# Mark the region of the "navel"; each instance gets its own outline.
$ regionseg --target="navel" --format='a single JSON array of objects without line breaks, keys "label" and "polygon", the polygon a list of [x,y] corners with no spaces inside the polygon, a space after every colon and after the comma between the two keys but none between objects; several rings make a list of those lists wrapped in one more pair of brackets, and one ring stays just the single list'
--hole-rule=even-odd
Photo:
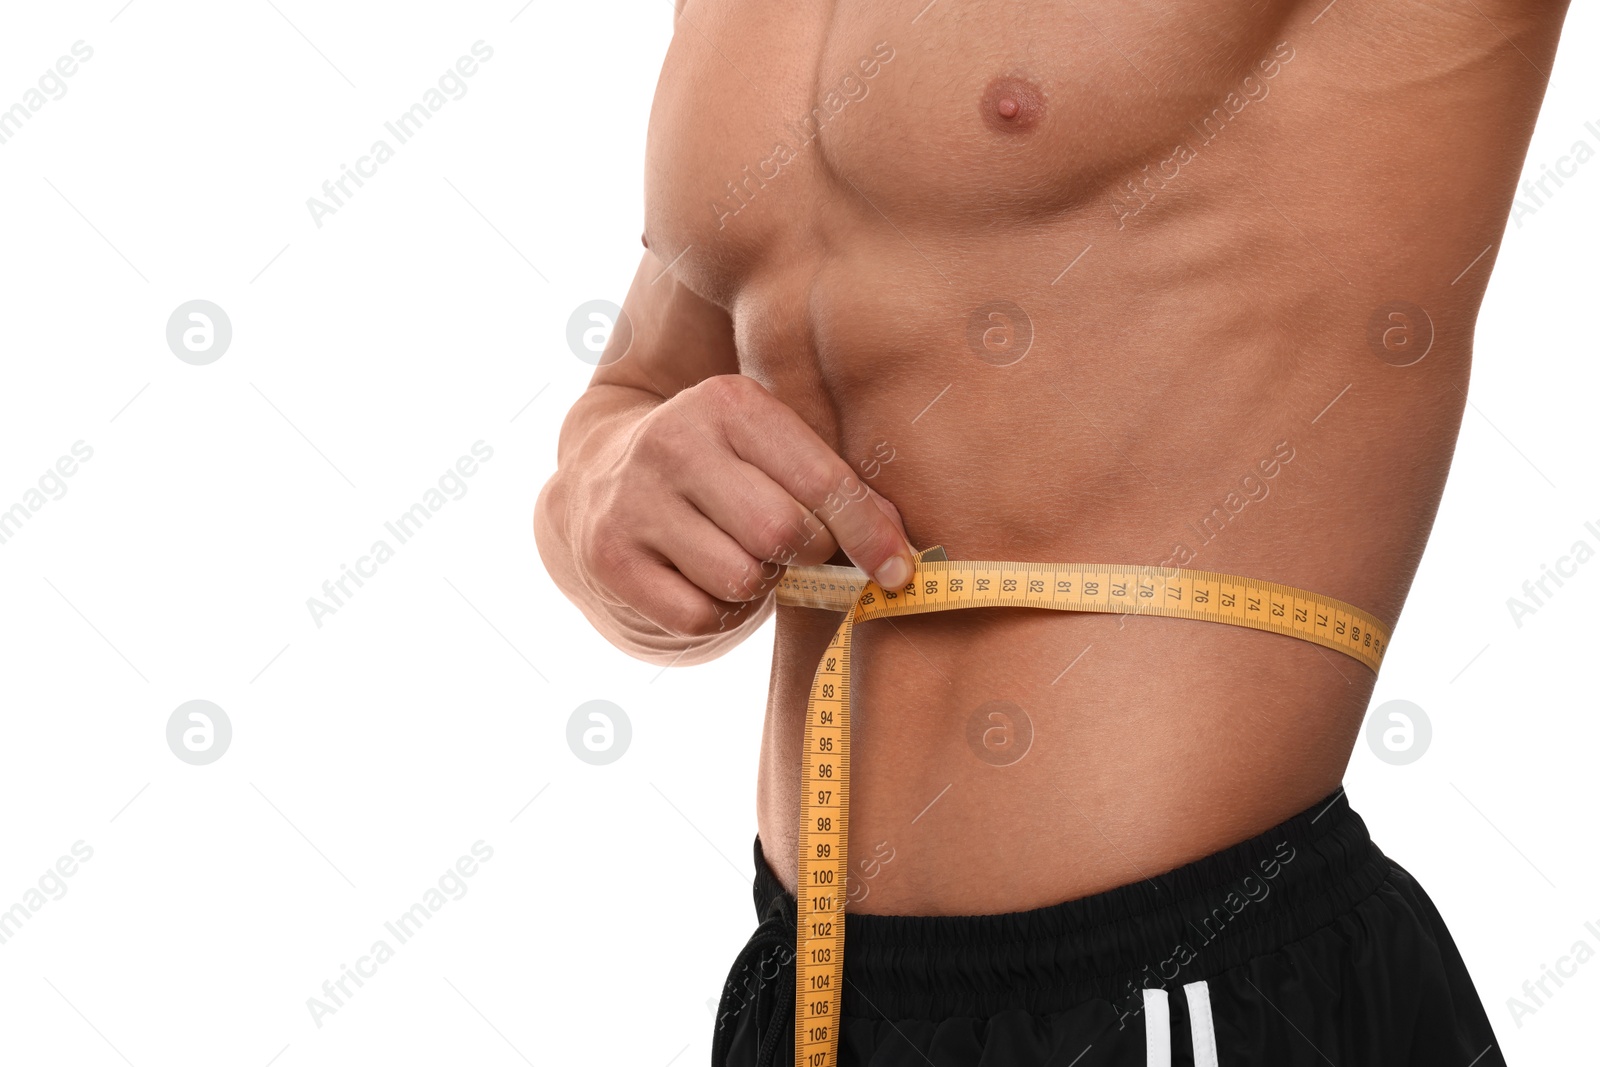
[{"label": "navel", "polygon": [[991,79],[980,102],[980,110],[987,125],[994,129],[1009,132],[1018,132],[1033,128],[1043,119],[1045,106],[1043,91],[1036,85],[1023,77],[1004,75]]}]

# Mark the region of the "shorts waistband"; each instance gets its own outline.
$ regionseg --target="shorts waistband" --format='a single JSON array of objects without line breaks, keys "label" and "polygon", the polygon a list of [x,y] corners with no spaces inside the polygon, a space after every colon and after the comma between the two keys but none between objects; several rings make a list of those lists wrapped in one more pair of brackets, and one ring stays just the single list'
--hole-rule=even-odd
[{"label": "shorts waistband", "polygon": [[[1023,912],[970,916],[893,916],[846,913],[845,1015],[872,1018],[931,1018],[955,1015],[987,1015],[1013,1008],[1038,1013],[1060,1011],[1096,996],[1119,1004],[1140,997],[1140,990],[1207,978],[1309,935],[1379,888],[1390,867],[1342,789],[1259,835],[1165,873],[1090,896]],[[758,838],[755,843],[755,902],[759,916],[782,916],[792,934],[796,904],[767,864]]]}]

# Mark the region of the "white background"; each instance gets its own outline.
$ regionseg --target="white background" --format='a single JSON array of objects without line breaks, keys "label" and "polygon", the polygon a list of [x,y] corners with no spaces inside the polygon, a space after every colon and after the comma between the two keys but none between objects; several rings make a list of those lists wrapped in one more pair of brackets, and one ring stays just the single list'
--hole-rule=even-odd
[{"label": "white background", "polygon": [[[755,921],[749,898],[755,757],[766,688],[770,630],[713,665],[663,671],[612,650],[550,584],[529,529],[534,496],[553,468],[558,423],[592,371],[566,347],[566,319],[582,301],[622,297],[638,258],[645,120],[673,18],[668,0],[622,5],[216,3],[111,0],[77,5],[8,5],[0,41],[0,109],[14,104],[79,39],[94,55],[0,151],[4,384],[0,392],[0,511],[18,502],[78,440],[94,454],[1,548],[0,910],[19,903],[79,840],[94,853],[0,948],[0,1063],[35,1064],[704,1063],[725,970]],[[1600,951],[1600,866],[1593,846],[1597,560],[1517,628],[1505,601],[1580,538],[1600,549],[1600,494],[1594,473],[1600,160],[1507,232],[1479,325],[1471,400],[1443,507],[1373,703],[1406,698],[1426,709],[1434,740],[1417,763],[1392,767],[1358,744],[1346,782],[1381,846],[1417,874],[1450,922],[1511,1063],[1591,1061],[1600,961],[1587,964],[1519,1027],[1505,1003],[1581,938]],[[1535,177],[1600,122],[1600,8],[1573,9],[1526,169]],[[319,229],[305,206],[480,39],[495,52],[447,105]],[[358,558],[478,440],[494,450],[465,487],[319,628],[305,603]],[[481,839],[494,856],[320,1027],[306,1006],[445,873]],[[164,339],[172,310],[195,298],[217,302],[232,320],[232,347],[208,367],[178,361]],[[581,763],[565,741],[568,716],[589,699],[614,700],[632,720],[632,746],[609,766]],[[225,708],[234,738],[220,761],[191,767],[167,748],[167,718],[193,698]],[[1448,197],[1454,160],[1415,158],[1411,179]]]}]

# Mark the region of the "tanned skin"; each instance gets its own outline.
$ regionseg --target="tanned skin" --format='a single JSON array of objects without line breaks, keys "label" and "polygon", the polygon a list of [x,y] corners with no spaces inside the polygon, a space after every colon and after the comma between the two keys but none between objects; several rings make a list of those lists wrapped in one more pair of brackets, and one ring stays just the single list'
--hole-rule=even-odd
[{"label": "tanned skin", "polygon": [[[715,658],[777,614],[759,780],[758,827],[769,862],[793,890],[802,720],[810,680],[840,613],[774,606],[775,564],[853,563],[868,571],[937,543],[953,558],[1162,564],[1248,575],[1346,600],[1395,625],[1436,513],[1464,410],[1475,318],[1493,265],[1566,11],[1562,0],[1047,3],[976,0],[760,5],[741,0],[686,0],[660,77],[649,130],[644,255],[624,306],[629,321],[563,425],[558,470],[538,497],[538,549],[559,586],[609,641],[638,658],[681,667]],[[851,857],[893,849],[893,863],[851,872],[857,912],[963,915],[1021,910],[1090,894],[1179,866],[1269,828],[1339,787],[1375,680],[1358,662],[1303,641],[1225,625],[1014,609],[974,609],[863,624],[856,633]],[[1032,724],[1031,748],[1010,766],[979,758],[967,737],[974,712],[993,699],[1014,702]]]}]

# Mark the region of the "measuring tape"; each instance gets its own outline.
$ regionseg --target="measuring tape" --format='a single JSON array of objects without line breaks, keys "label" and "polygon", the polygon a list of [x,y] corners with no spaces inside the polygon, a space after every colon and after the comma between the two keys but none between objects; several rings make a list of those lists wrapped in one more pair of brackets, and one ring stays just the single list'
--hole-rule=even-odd
[{"label": "measuring tape", "polygon": [[1250,627],[1310,641],[1351,656],[1377,672],[1390,637],[1387,628],[1371,614],[1349,604],[1284,585],[1213,572],[1129,565],[976,561],[949,561],[941,546],[920,552],[912,578],[901,588],[887,591],[857,568],[833,566],[788,567],[777,585],[778,604],[848,612],[828,645],[814,677],[807,703],[801,764],[795,1007],[795,1067],[836,1067],[843,982],[850,769],[850,665],[852,632],[856,623],[874,618],[977,607],[1007,606],[1186,618]]}]

